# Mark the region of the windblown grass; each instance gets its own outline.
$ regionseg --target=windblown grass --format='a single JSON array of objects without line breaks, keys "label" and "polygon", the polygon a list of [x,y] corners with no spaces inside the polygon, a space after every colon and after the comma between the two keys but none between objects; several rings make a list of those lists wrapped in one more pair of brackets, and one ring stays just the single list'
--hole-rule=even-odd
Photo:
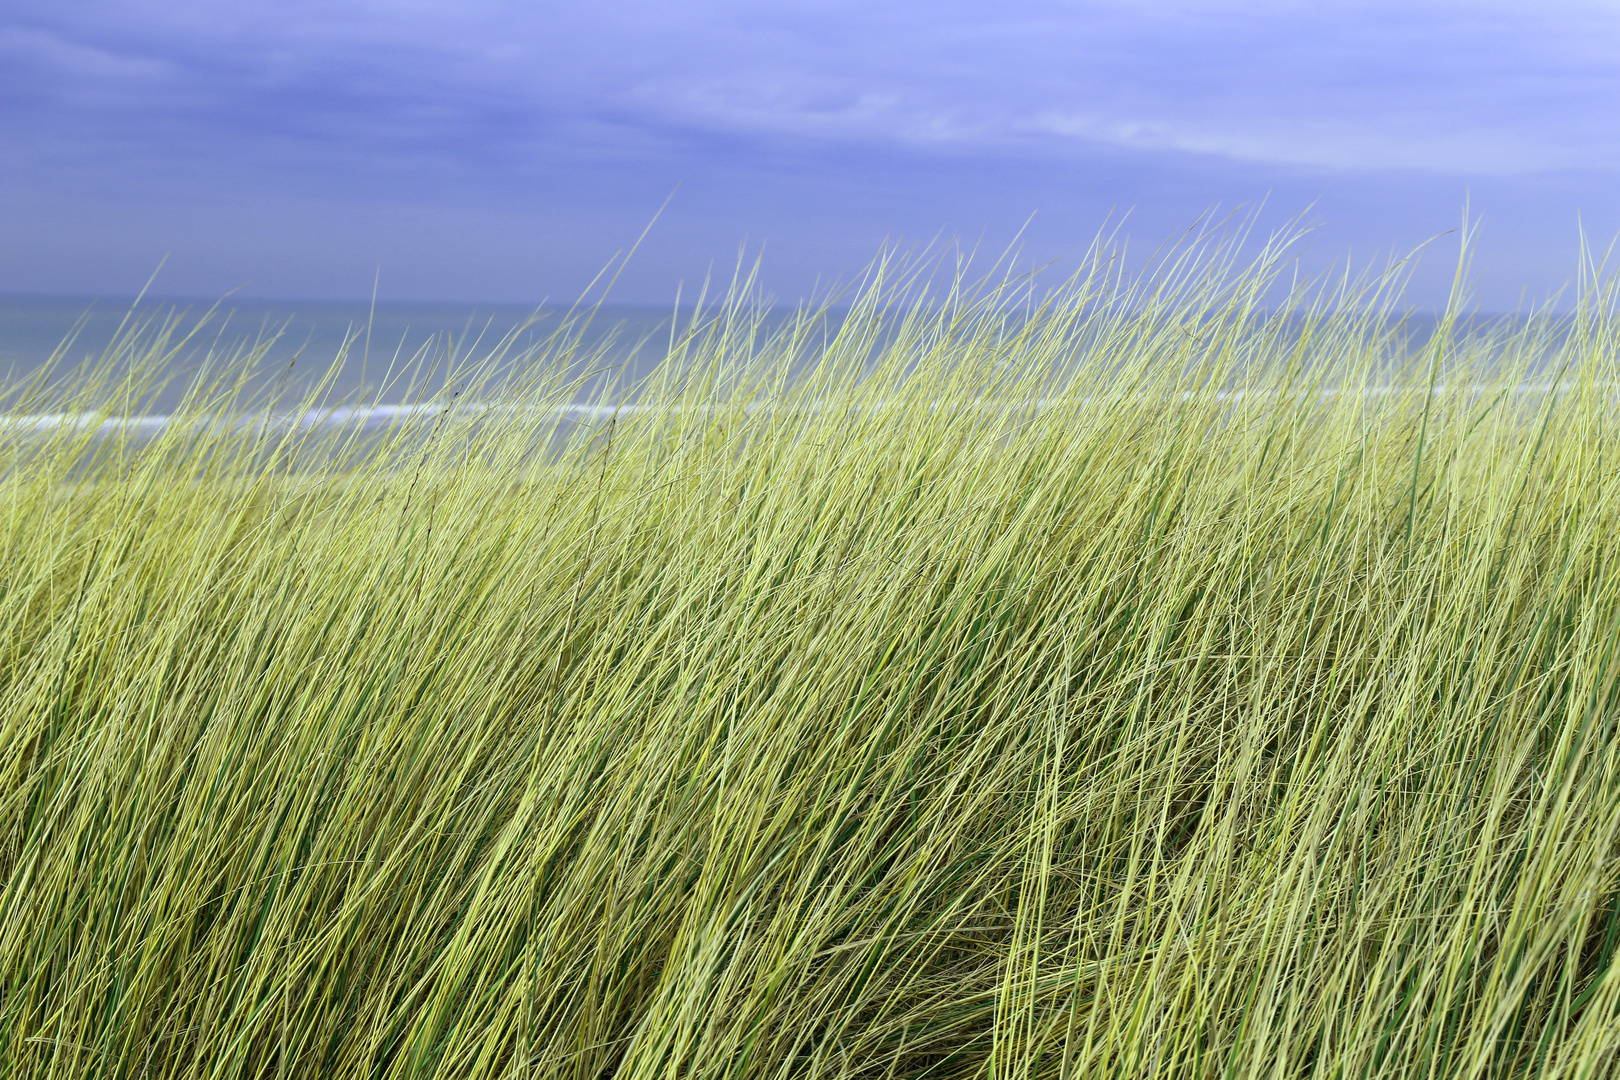
[{"label": "windblown grass", "polygon": [[1616,318],[1603,288],[1588,289],[1576,329],[1543,370],[1534,331],[1486,345],[1443,327],[1429,347],[1398,366],[1382,285],[1299,299],[1293,324],[1253,319],[1281,252],[1233,273],[1228,251],[1195,248],[1128,282],[1100,254],[1057,295],[951,288],[921,306],[914,268],[880,262],[831,342],[808,316],[760,344],[746,288],[695,325],[633,408],[572,428],[547,409],[567,397],[568,342],[521,381],[448,390],[432,426],[264,423],[236,364],[202,380],[162,431],[134,435],[117,420],[167,359],[161,342],[60,382],[15,388],[10,414],[84,414],[94,423],[6,427],[0,531],[0,1072],[9,1077],[1601,1077],[1620,1069],[1620,743],[1616,743],[1620,573]]}]

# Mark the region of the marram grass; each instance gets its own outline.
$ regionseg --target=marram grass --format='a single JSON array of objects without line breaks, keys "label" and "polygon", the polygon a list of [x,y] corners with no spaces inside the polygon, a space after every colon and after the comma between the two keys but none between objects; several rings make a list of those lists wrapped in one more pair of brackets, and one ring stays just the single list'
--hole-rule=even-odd
[{"label": "marram grass", "polygon": [[1401,366],[1375,288],[1297,304],[1293,322],[1254,319],[1278,253],[1239,273],[1203,250],[1128,284],[1101,258],[1054,295],[949,288],[923,305],[903,265],[879,263],[835,337],[809,315],[764,337],[745,288],[690,328],[633,407],[572,429],[555,419],[580,340],[562,334],[519,382],[451,385],[430,426],[267,423],[234,361],[203,373],[160,433],[122,422],[179,343],[149,326],[85,372],[12,388],[0,441],[0,1074],[18,1078],[1334,1077],[1611,1077],[1620,1069],[1620,563],[1616,315],[1595,286],[1562,344],[1528,329],[1485,342],[1452,320]]}]

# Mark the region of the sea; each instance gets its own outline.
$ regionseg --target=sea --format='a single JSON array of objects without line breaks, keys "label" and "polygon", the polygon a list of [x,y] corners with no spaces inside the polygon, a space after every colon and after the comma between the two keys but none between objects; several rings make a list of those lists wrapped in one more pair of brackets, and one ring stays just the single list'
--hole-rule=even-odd
[{"label": "sea", "polygon": [[[302,389],[331,373],[324,400],[396,404],[438,391],[478,365],[535,356],[567,326],[578,337],[577,355],[595,368],[610,368],[631,382],[651,372],[667,355],[678,313],[648,306],[606,307],[591,311],[503,304],[232,300],[227,302],[180,298],[0,295],[0,384],[12,386],[50,367],[58,378],[99,359],[122,337],[149,344],[167,330],[169,386],[141,402],[141,412],[163,414],[179,404],[188,381],[214,364],[251,350],[260,380]],[[602,380],[597,378],[574,393],[583,401]]]},{"label": "sea", "polygon": [[[148,343],[168,328],[168,385],[142,398],[130,411],[157,419],[179,406],[189,380],[233,354],[255,349],[253,389],[280,392],[290,402],[323,376],[330,376],[322,399],[325,404],[402,407],[440,391],[451,392],[481,363],[506,372],[545,353],[561,331],[575,336],[568,403],[599,401],[623,394],[667,360],[672,344],[693,327],[694,311],[651,306],[613,305],[590,310],[505,304],[162,298],[0,295],[0,392],[18,387],[48,368],[58,380],[103,356],[120,336]],[[1405,315],[1405,350],[1421,350],[1438,321],[1431,312]],[[762,313],[754,339],[761,341],[796,317],[793,308],[779,308]],[[1474,314],[1463,324],[1470,333],[1523,325],[1523,318]],[[824,315],[818,329],[828,336],[836,332],[846,313],[834,309]],[[1570,329],[1568,319],[1551,327],[1549,359]],[[14,393],[0,399],[0,416],[18,416]]]}]

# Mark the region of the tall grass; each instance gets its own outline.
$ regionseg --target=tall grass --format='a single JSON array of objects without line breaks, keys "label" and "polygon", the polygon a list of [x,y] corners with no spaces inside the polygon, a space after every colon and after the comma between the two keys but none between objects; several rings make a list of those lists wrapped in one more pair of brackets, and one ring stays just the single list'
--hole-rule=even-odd
[{"label": "tall grass", "polygon": [[574,426],[557,411],[578,368],[567,337],[507,381],[451,378],[428,423],[304,423],[320,392],[270,423],[237,361],[205,370],[161,431],[126,424],[174,351],[160,329],[130,337],[92,369],[13,387],[7,414],[90,418],[0,429],[0,1075],[22,1078],[429,1077],[1608,1077],[1620,1067],[1620,742],[1620,487],[1613,290],[1588,281],[1574,331],[1552,352],[1534,327],[1489,341],[1456,333],[1457,305],[1423,351],[1401,359],[1388,279],[1293,294],[1294,321],[1257,318],[1286,254],[1278,244],[1240,267],[1234,245],[1193,245],[1128,278],[1098,245],[1080,274],[1049,295],[1011,279],[930,291],[917,263],[878,261],[831,339],[811,312],[764,338],[747,281],[676,336],[670,359],[625,408]]}]

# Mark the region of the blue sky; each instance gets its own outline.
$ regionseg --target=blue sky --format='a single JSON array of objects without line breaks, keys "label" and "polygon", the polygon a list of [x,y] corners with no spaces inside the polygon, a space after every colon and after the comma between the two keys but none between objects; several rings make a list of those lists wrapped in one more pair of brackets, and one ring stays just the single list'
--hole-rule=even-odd
[{"label": "blue sky", "polygon": [[[1214,207],[1260,209],[1261,232],[1307,209],[1320,225],[1300,249],[1305,270],[1381,263],[1459,224],[1466,200],[1481,228],[1473,265],[1479,307],[1505,310],[1546,297],[1574,277],[1579,225],[1601,249],[1620,231],[1620,7],[1609,3],[1054,2],[934,0],[522,3],[493,0],[215,0],[9,0],[0,26],[0,292],[133,293],[166,254],[158,293],[347,299],[368,296],[378,270],[383,298],[529,302],[568,300],[675,195],[614,290],[616,300],[661,303],[762,248],[765,286],[787,301],[858,272],[885,241],[910,246],[945,237],[997,250],[1022,229],[1022,262],[1074,267],[1101,227],[1122,217],[1134,250],[1148,251]],[[1435,243],[1416,272],[1408,296],[1421,307],[1443,301],[1457,254],[1454,236]]]}]

